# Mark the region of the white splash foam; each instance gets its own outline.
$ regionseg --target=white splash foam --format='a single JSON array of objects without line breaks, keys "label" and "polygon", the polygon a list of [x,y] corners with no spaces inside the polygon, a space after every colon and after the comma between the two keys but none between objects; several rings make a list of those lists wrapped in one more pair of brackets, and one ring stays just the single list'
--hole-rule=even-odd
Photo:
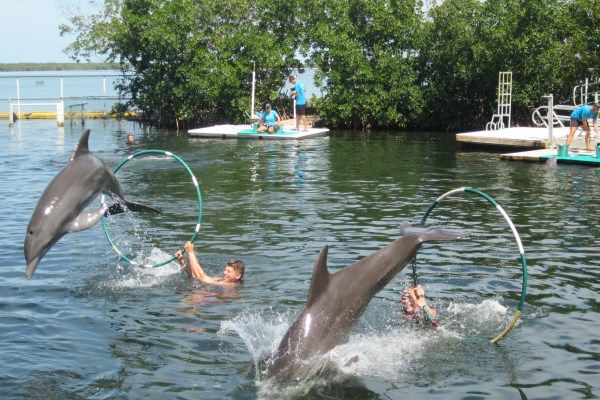
[{"label": "white splash foam", "polygon": [[135,259],[137,265],[132,266],[126,270],[125,275],[121,275],[118,281],[113,283],[113,287],[127,288],[138,287],[150,287],[160,285],[170,277],[175,274],[181,273],[181,268],[176,260],[159,267],[151,267],[156,264],[168,259],[171,255],[157,248],[153,248],[147,257],[139,259]]}]

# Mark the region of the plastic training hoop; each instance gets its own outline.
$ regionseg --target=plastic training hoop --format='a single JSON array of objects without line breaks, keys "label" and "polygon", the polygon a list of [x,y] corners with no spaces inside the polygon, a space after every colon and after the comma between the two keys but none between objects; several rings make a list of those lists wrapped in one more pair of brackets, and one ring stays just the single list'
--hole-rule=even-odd
[{"label": "plastic training hoop", "polygon": [[[515,238],[520,254],[522,270],[522,285],[518,307],[513,317],[504,330],[491,340],[491,343],[496,343],[505,337],[511,330],[521,316],[526,296],[527,282],[527,267],[525,253],[518,233],[514,225],[502,207],[491,197],[478,189],[461,187],[447,192],[435,200],[428,208],[420,223],[421,227],[424,227],[426,220],[432,211],[441,201],[450,196],[457,193],[468,193],[475,194],[483,198],[496,207],[496,208],[504,218],[509,226]],[[413,268],[413,278],[416,283],[416,268]]]},{"label": "plastic training hoop", "polygon": [[[197,179],[187,164],[178,156],[168,151],[160,150],[143,150],[131,155],[122,161],[114,168],[113,173],[116,174],[124,164],[133,159],[148,154],[159,154],[167,156],[176,160],[183,166],[190,176],[196,191],[197,199],[197,220],[195,229],[189,241],[193,243],[197,237],[201,226],[202,210],[202,200],[200,188]],[[109,233],[106,221],[107,217],[103,216],[101,220],[104,233],[108,241],[121,258],[127,262],[134,265],[138,265],[140,264],[132,260],[118,248],[112,239]],[[173,255],[166,260],[152,265],[146,265],[150,267],[157,267],[165,265],[175,260],[175,256]],[[102,198],[102,202],[105,203],[104,196]]]}]

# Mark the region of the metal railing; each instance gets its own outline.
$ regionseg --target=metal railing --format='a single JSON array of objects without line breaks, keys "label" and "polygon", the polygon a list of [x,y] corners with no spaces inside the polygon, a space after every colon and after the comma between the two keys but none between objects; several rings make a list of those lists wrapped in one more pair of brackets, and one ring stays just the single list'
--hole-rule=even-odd
[{"label": "metal railing", "polygon": [[21,107],[27,107],[29,112],[33,113],[56,112],[58,125],[64,124],[65,108],[73,111],[73,107],[82,107],[82,117],[84,104],[89,112],[102,112],[106,114],[111,110],[114,104],[129,101],[131,97],[122,95],[122,93],[109,85],[116,86],[117,79],[122,77],[122,74],[116,73],[87,74],[83,73],[75,74],[58,74],[53,75],[43,74],[37,75],[24,73],[17,75],[0,75],[0,101],[8,101],[9,124],[14,123],[15,110],[17,118],[22,115]]}]

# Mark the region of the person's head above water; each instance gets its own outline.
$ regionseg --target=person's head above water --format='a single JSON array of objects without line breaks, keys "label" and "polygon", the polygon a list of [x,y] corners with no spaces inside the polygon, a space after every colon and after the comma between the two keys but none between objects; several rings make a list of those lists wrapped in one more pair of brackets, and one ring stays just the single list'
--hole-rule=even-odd
[{"label": "person's head above water", "polygon": [[226,265],[223,272],[223,280],[230,283],[239,282],[243,279],[244,274],[245,270],[245,265],[243,261],[239,260],[230,260]]},{"label": "person's head above water", "polygon": [[133,144],[135,141],[135,136],[131,134],[127,136],[127,144]]}]

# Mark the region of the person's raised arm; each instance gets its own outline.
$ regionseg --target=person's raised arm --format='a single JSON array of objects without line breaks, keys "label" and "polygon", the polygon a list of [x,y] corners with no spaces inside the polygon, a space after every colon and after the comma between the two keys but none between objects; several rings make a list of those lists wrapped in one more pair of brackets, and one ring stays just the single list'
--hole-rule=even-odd
[{"label": "person's raised arm", "polygon": [[[205,273],[194,252],[194,247],[192,243],[188,241],[184,246],[189,258],[189,276],[198,280],[203,283],[209,283],[213,284],[216,283],[220,283],[220,280],[210,277]],[[186,270],[187,273],[187,267]]]}]

